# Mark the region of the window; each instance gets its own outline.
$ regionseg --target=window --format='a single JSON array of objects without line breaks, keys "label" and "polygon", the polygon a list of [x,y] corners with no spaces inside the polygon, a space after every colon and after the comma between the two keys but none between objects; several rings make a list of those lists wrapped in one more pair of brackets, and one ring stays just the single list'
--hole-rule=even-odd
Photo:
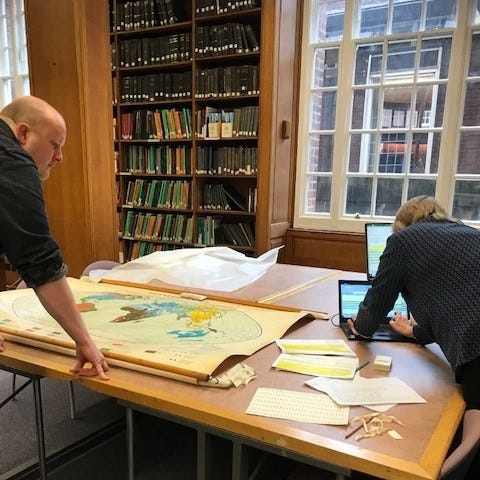
[{"label": "window", "polygon": [[28,64],[25,23],[23,0],[0,0],[0,107],[7,105],[16,97],[29,94],[30,90],[28,72]]},{"label": "window", "polygon": [[296,199],[294,227],[362,232],[365,221],[391,220],[399,206],[409,198],[421,194],[433,195],[456,216],[472,224],[480,224],[480,0],[304,0],[304,13]]}]

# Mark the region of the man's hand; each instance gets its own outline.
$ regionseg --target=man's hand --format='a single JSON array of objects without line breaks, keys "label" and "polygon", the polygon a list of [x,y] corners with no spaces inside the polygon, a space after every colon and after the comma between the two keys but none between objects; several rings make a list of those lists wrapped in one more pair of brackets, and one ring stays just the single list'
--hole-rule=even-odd
[{"label": "man's hand", "polygon": [[393,330],[402,335],[410,338],[414,338],[413,329],[414,321],[403,316],[400,312],[396,312],[395,317],[390,320],[389,323]]},{"label": "man's hand", "polygon": [[[102,380],[107,380],[110,378],[105,374],[109,369],[108,365],[103,355],[94,344],[89,345],[76,345],[77,361],[74,367],[71,371],[75,374],[82,376],[97,376]],[[85,366],[88,362],[90,366],[86,368]]]},{"label": "man's hand", "polygon": [[0,352],[4,350],[5,345],[5,341],[3,337],[0,334]]}]

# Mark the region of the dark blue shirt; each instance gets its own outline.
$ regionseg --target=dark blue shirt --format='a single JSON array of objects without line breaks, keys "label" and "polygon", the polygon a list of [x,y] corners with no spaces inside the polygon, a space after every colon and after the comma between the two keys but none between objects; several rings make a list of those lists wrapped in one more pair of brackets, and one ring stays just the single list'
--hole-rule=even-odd
[{"label": "dark blue shirt", "polygon": [[66,272],[66,266],[63,261],[58,245],[51,236],[45,209],[44,196],[40,178],[36,164],[30,155],[21,147],[9,126],[4,121],[0,120],[0,255],[5,254],[10,262],[15,268],[29,287],[36,287],[62,278]]},{"label": "dark blue shirt", "polygon": [[402,293],[414,318],[418,325],[414,327],[414,334],[418,344],[438,343],[455,372],[461,365],[480,357],[480,230],[459,223],[448,221],[437,221],[430,217],[391,235],[380,261],[378,272],[372,283],[372,287],[361,304],[355,324],[357,330],[364,335],[371,335],[381,321],[391,309],[398,294]]}]

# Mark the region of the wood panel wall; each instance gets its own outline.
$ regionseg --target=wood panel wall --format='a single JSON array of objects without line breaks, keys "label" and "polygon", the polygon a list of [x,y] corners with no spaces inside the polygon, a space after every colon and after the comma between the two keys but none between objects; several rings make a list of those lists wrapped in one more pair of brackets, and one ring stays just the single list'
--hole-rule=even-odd
[{"label": "wood panel wall", "polygon": [[[259,171],[258,175],[259,191],[257,202],[257,221],[256,226],[257,254],[283,244],[287,229],[292,226],[293,213],[296,140],[295,131],[297,108],[298,57],[300,36],[300,8],[297,0],[262,1],[262,42],[260,66],[261,72],[260,95],[259,142]],[[287,139],[283,125],[287,125],[291,131]]]},{"label": "wood panel wall", "polygon": [[110,56],[108,13],[106,2],[95,0],[25,0],[25,12],[31,86],[31,93],[49,102],[64,116],[67,126],[67,140],[63,150],[64,162],[55,168],[44,185],[47,207],[52,233],[60,246],[71,276],[79,276],[87,264],[100,259],[117,260],[117,248],[116,202],[113,151]]},{"label": "wood panel wall", "polygon": [[284,263],[337,269],[349,271],[362,272],[366,272],[365,234],[342,233],[336,232],[320,232],[308,230],[288,229],[286,236],[285,248],[283,249],[279,258]]}]

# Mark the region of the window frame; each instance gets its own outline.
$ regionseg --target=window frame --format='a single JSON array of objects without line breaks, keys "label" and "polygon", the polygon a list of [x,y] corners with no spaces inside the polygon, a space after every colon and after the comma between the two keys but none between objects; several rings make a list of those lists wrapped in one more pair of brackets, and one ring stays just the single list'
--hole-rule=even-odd
[{"label": "window frame", "polygon": [[[469,20],[475,6],[474,2],[457,1],[457,27],[433,31],[384,35],[380,37],[352,38],[352,27],[358,0],[345,1],[343,40],[316,43],[310,42],[310,22],[315,22],[316,15],[312,8],[315,0],[304,0],[301,51],[299,110],[294,218],[294,228],[326,231],[363,232],[365,222],[377,221],[382,222],[394,220],[392,216],[350,215],[342,215],[346,199],[348,148],[351,129],[350,122],[354,89],[353,83],[357,45],[387,41],[387,42],[415,37],[419,41],[437,36],[452,35],[451,54],[448,74],[442,132],[435,196],[448,210],[452,209],[455,184],[455,179],[463,176],[456,174],[460,135],[461,131],[468,131],[468,127],[462,127],[463,109],[465,98],[472,34],[480,29],[480,25],[472,25]],[[307,171],[309,160],[309,148],[311,113],[311,98],[315,48],[334,48],[337,47],[339,61],[337,90],[337,106],[334,130],[334,141],[331,180],[331,204],[329,213],[306,212],[308,177],[313,175]],[[338,99],[348,99],[342,108],[337,107],[340,103]],[[480,227],[480,221],[467,222],[466,223]],[[318,176],[326,176],[322,171]]]},{"label": "window frame", "polygon": [[[9,75],[3,75],[0,71],[0,109],[9,103],[16,97],[29,94],[30,90],[29,81],[30,81],[29,74],[28,49],[26,37],[25,12],[24,0],[1,0],[5,2],[5,8],[6,12],[4,17],[8,18],[11,26],[10,35],[7,36],[7,43],[4,48],[12,48],[12,62],[13,68]],[[26,60],[26,72],[21,72],[19,58],[20,53],[23,48],[25,50]],[[4,83],[7,81],[12,81],[14,86],[10,89],[13,95],[7,97],[5,94]],[[25,44],[19,45],[22,33],[25,38]],[[19,31],[23,25],[23,31]]]}]

